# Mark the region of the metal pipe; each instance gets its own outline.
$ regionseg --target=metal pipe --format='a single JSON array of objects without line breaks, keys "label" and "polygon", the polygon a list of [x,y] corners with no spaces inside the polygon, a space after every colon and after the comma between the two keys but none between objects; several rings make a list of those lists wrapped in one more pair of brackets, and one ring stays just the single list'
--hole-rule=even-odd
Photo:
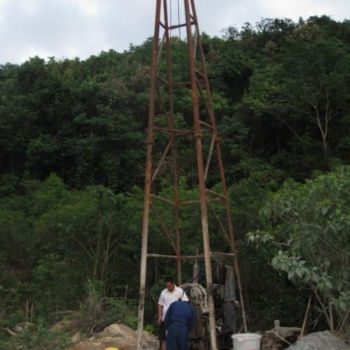
[{"label": "metal pipe", "polygon": [[[212,252],[211,251],[210,257],[212,258],[216,258],[231,257],[235,255],[232,253]],[[177,255],[173,255],[157,254],[149,253],[151,254],[147,254],[148,257],[159,258],[173,259],[177,259]],[[205,255],[201,254],[197,254],[195,255],[182,255],[181,258],[183,260],[193,260],[201,258],[205,258]]]},{"label": "metal pipe", "polygon": [[[198,89],[196,79],[196,69],[194,55],[194,48],[189,0],[184,0],[188,47],[188,54],[191,84],[192,96],[193,112],[194,132],[196,152],[199,188],[200,196],[200,203],[202,222],[203,245],[205,258],[205,267],[207,287],[209,314],[210,342],[212,350],[217,350],[215,312],[213,298],[213,292],[211,268],[209,233],[207,210],[207,200],[206,196],[203,157],[202,142],[202,136],[200,124],[200,120],[198,96]],[[192,8],[194,8],[194,4],[192,2]]]},{"label": "metal pipe", "polygon": [[153,135],[153,129],[155,109],[155,97],[157,78],[156,80],[157,66],[157,60],[159,44],[159,40],[161,5],[161,0],[157,0],[153,44],[153,52],[151,74],[151,86],[149,107],[148,114],[148,128],[146,144],[146,159],[145,178],[144,201],[143,219],[142,242],[141,255],[140,278],[139,306],[138,311],[137,349],[141,350],[142,344],[142,338],[144,319],[145,293],[146,281],[147,257],[147,253],[149,229],[149,218],[150,204],[152,161]]}]

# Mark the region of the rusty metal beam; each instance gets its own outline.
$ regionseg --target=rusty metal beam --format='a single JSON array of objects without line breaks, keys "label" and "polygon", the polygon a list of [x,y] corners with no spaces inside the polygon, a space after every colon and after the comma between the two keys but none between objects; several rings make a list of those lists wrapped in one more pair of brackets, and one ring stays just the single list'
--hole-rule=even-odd
[{"label": "rusty metal beam", "polygon": [[[150,253],[146,256],[154,258],[171,259],[178,259],[178,256],[176,255],[170,255],[160,254]],[[234,256],[234,253],[213,252],[212,252],[210,254],[211,258],[215,258],[232,257]],[[181,256],[181,260],[187,260],[204,259],[205,257],[205,255],[201,254],[197,254],[195,255],[183,255]]]},{"label": "rusty metal beam", "polygon": [[170,140],[162,155],[160,160],[157,165],[157,166],[152,176],[151,181],[151,186],[157,177],[164,162],[172,146],[171,142]]},{"label": "rusty metal beam", "polygon": [[203,159],[202,136],[203,136],[201,131],[197,83],[196,74],[196,68],[194,56],[194,45],[192,33],[192,29],[191,16],[196,26],[198,26],[197,19],[191,13],[191,6],[194,12],[194,2],[190,3],[188,0],[184,0],[188,47],[189,66],[190,72],[192,96],[193,119],[195,143],[197,163],[198,181],[199,185],[202,228],[203,243],[206,278],[208,299],[209,315],[210,340],[211,348],[213,350],[217,350],[215,312],[212,289],[212,273],[210,253],[209,228],[208,222],[207,203],[205,188],[205,179]]},{"label": "rusty metal beam", "polygon": [[211,163],[214,149],[215,145],[215,136],[213,133],[212,137],[209,152],[207,159],[206,166],[205,165],[204,180],[206,181],[208,177],[209,168]]},{"label": "rusty metal beam", "polygon": [[186,135],[190,135],[192,132],[189,130],[184,129],[182,130],[173,128],[155,127],[154,130],[157,131],[168,134]]},{"label": "rusty metal beam", "polygon": [[208,203],[217,221],[224,236],[227,241],[230,242],[230,236],[225,229],[225,228],[216,211],[214,207],[210,201],[208,201]]},{"label": "rusty metal beam", "polygon": [[[171,234],[168,229],[163,220],[158,210],[151,201],[151,207],[162,228],[163,228],[163,231],[171,244],[175,252],[177,252],[177,248],[176,245],[171,236]],[[177,255],[179,255],[178,252]]]},{"label": "rusty metal beam", "polygon": [[150,198],[153,198],[168,204],[171,206],[174,206],[175,205],[174,201],[172,201],[166,198],[153,194],[149,195],[152,197]]},{"label": "rusty metal beam", "polygon": [[221,198],[219,199],[225,200],[226,198],[225,196],[217,192],[207,188],[206,191],[206,192],[211,194],[215,196]]},{"label": "rusty metal beam", "polygon": [[153,142],[153,127],[155,111],[156,77],[158,61],[157,59],[158,53],[159,36],[160,28],[159,26],[161,10],[161,0],[157,0],[156,7],[156,16],[154,30],[151,76],[151,83],[150,100],[148,112],[148,130],[146,144],[146,157],[145,180],[144,201],[143,222],[141,255],[140,278],[140,283],[138,317],[138,326],[137,349],[141,350],[144,316],[145,294],[147,263],[147,250],[148,246],[149,224],[150,197],[151,191],[152,154]]}]

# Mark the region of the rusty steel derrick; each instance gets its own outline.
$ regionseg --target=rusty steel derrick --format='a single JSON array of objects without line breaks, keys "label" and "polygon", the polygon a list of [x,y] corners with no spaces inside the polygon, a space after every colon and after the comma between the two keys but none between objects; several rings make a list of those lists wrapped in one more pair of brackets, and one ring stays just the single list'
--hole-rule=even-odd
[{"label": "rusty steel derrick", "polygon": [[[232,257],[240,298],[240,304],[244,329],[247,329],[237,255],[235,246],[234,233],[220,144],[216,123],[212,97],[194,0],[183,0],[182,12],[184,20],[173,25],[171,17],[171,0],[156,0],[156,9],[152,56],[146,149],[146,159],[140,281],[140,296],[138,322],[138,350],[141,350],[145,296],[147,261],[149,257],[170,258],[176,261],[178,285],[182,283],[182,262],[189,259],[204,258],[205,272],[209,311],[210,341],[211,349],[217,349],[215,333],[215,313],[212,292],[213,285],[211,259],[217,256]],[[181,212],[185,206],[196,206],[200,216],[200,226],[203,254],[190,256],[182,254],[181,243],[187,232],[181,232]],[[157,222],[173,250],[174,254],[162,254],[155,252],[148,253],[148,243],[150,238],[150,217]],[[230,248],[229,252],[211,252],[209,225],[209,215],[216,221],[216,230],[220,232]],[[198,197],[189,200],[181,197],[180,178],[191,170],[193,174],[192,186],[197,188]],[[172,189],[171,195],[161,195],[160,184],[166,178]],[[162,216],[162,207],[169,207],[168,211],[172,213],[172,223]],[[179,153],[178,143],[188,144],[188,156]],[[187,54],[185,59],[179,53],[180,45],[187,45]],[[173,70],[179,59],[186,66],[185,70]],[[185,101],[190,101],[190,106],[181,106],[178,101],[185,96]],[[186,162],[190,162],[190,153],[193,159],[192,170]],[[215,190],[210,179],[213,175],[216,180]],[[181,32],[185,33],[185,40],[180,40]]]}]

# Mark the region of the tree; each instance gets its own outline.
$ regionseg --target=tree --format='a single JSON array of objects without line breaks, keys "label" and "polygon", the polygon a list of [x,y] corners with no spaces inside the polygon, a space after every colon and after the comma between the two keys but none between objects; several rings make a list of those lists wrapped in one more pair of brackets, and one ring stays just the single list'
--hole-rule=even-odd
[{"label": "tree", "polygon": [[[278,57],[273,61],[267,61],[265,65],[257,67],[250,80],[249,92],[243,97],[242,110],[246,109],[251,114],[254,121],[251,136],[255,141],[255,148],[262,147],[270,152],[278,153],[285,151],[292,154],[294,163],[299,162],[297,158],[302,158],[301,170],[317,167],[323,169],[328,167],[330,158],[338,139],[332,139],[339,124],[348,114],[349,104],[349,97],[350,58],[347,47],[344,43],[334,38],[330,38],[321,28],[313,24],[299,25],[288,37],[284,45],[279,51]],[[258,132],[259,138],[255,138]],[[284,159],[287,165],[288,160]]]},{"label": "tree", "polygon": [[326,160],[329,155],[329,138],[331,123],[336,123],[335,118],[341,118],[348,109],[348,95],[350,91],[348,81],[350,74],[350,57],[347,49],[344,44],[336,40],[327,40],[323,38],[311,40],[291,40],[286,49],[282,63],[288,86],[291,98],[289,100],[295,107],[299,106],[304,109],[306,118],[310,115],[310,119],[307,123],[316,126],[321,137],[324,156]]},{"label": "tree", "polygon": [[343,166],[331,172],[323,174],[302,184],[291,181],[287,181],[281,189],[277,191],[261,212],[261,218],[265,223],[261,229],[253,232],[248,235],[250,241],[260,243],[267,243],[275,248],[275,254],[272,260],[272,265],[276,270],[286,272],[290,280],[294,283],[312,291],[332,331],[340,331],[344,329],[350,313],[350,294],[349,290],[350,282],[350,237],[349,233],[350,225],[350,166]]}]

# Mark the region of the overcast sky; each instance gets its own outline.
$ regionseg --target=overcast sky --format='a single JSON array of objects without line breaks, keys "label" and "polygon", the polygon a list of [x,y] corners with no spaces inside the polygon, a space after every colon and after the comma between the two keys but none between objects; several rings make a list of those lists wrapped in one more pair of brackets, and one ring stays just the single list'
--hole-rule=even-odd
[{"label": "overcast sky", "polygon": [[[102,51],[107,51],[111,49],[121,52],[128,49],[130,44],[139,45],[149,37],[153,35],[155,4],[156,0],[0,0],[0,64],[11,63],[22,63],[30,57],[39,56],[43,58],[54,57],[58,59],[78,57],[84,59],[92,55],[97,55]],[[246,22],[254,24],[264,18],[289,18],[295,21],[300,17],[306,19],[314,15],[320,16],[325,14],[338,21],[350,19],[350,0],[197,0],[196,5],[200,29],[211,36],[221,36],[223,29],[229,26],[235,26],[239,28]],[[173,9],[172,14],[173,21],[177,20],[177,0],[167,0],[172,2]],[[179,0],[182,6],[184,0]]]}]

